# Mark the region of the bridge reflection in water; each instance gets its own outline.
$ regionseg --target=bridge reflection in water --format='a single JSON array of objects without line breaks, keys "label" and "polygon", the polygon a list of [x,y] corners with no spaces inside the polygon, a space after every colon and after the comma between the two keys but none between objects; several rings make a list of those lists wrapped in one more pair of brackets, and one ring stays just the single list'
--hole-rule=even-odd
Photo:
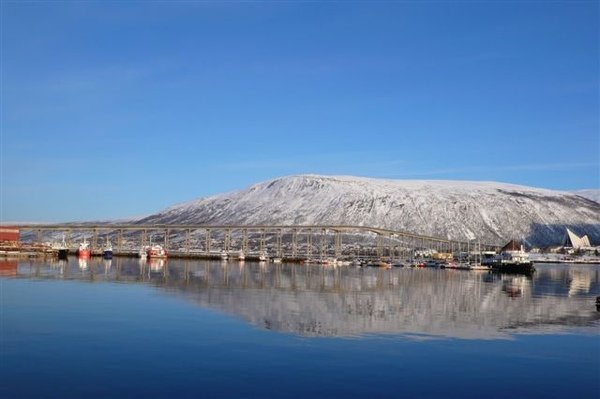
[{"label": "bridge reflection in water", "polygon": [[20,278],[63,279],[99,282],[120,282],[150,284],[169,295],[175,294],[204,307],[212,308],[241,317],[257,327],[307,336],[354,336],[368,334],[393,334],[439,336],[478,339],[508,338],[514,334],[536,332],[557,332],[575,329],[595,334],[600,323],[600,314],[594,304],[594,297],[600,294],[600,265],[539,265],[533,277],[501,275],[468,271],[403,268],[385,269],[262,263],[176,260],[147,262],[135,259],[121,258],[110,260],[93,259],[83,262],[71,258],[67,261],[19,261],[14,272],[3,274]]}]

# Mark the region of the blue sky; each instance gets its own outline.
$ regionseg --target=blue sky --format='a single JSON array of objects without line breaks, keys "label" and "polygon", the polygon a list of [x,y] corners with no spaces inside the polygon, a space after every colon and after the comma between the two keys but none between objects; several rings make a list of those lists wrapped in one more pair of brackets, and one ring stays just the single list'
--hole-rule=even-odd
[{"label": "blue sky", "polygon": [[563,190],[599,188],[599,7],[596,1],[329,2],[259,1],[234,2],[84,2],[2,1],[1,217],[2,221],[57,221],[111,219],[152,213],[174,204],[243,187],[269,178],[300,173],[335,174],[404,179],[492,180]]}]

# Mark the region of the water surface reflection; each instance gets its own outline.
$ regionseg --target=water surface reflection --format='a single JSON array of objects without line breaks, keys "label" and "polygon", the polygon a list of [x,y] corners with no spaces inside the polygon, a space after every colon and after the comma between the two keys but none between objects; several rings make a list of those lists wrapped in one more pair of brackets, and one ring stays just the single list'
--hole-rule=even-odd
[{"label": "water surface reflection", "polygon": [[199,305],[238,316],[257,327],[305,336],[354,336],[368,334],[393,334],[438,336],[477,339],[510,338],[513,334],[570,332],[597,334],[600,317],[593,300],[600,292],[598,265],[539,265],[533,277],[450,270],[398,268],[389,269],[313,266],[308,265],[169,260],[141,261],[136,259],[116,258],[112,260],[93,259],[89,260],[0,262],[0,270],[5,277],[151,284],[166,294],[180,296]]}]

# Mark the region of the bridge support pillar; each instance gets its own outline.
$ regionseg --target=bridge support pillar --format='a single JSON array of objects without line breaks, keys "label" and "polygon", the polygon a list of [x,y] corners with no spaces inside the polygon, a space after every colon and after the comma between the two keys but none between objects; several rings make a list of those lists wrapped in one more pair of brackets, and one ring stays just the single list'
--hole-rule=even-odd
[{"label": "bridge support pillar", "polygon": [[342,253],[342,241],[341,232],[338,230],[336,230],[335,233],[335,257],[337,258],[341,257]]},{"label": "bridge support pillar", "polygon": [[91,245],[91,249],[93,252],[96,248],[97,249],[98,231],[95,227],[93,230],[92,242]]},{"label": "bridge support pillar", "polygon": [[266,234],[264,229],[261,229],[261,233],[259,248],[260,253],[263,254],[265,253],[265,234]]},{"label": "bridge support pillar", "polygon": [[307,235],[307,259],[313,258],[312,257],[313,244],[312,239],[312,229],[309,229]]},{"label": "bridge support pillar", "polygon": [[231,231],[230,229],[226,229],[225,231],[224,244],[224,251],[228,253],[229,253],[230,249],[231,239]]},{"label": "bridge support pillar", "polygon": [[325,248],[326,242],[325,244],[326,236],[326,229],[322,229],[321,231],[320,240],[320,258],[323,259],[325,258],[326,252],[326,246]]},{"label": "bridge support pillar", "polygon": [[292,229],[292,258],[297,258],[297,229]]},{"label": "bridge support pillar", "polygon": [[283,257],[282,246],[282,229],[278,229],[277,232],[277,257]]},{"label": "bridge support pillar", "polygon": [[211,250],[211,229],[207,228],[206,230],[205,239],[205,252],[208,256],[210,254]]},{"label": "bridge support pillar", "polygon": [[383,236],[379,233],[377,233],[376,242],[376,254],[378,258],[381,258],[383,255]]},{"label": "bridge support pillar", "polygon": [[248,251],[248,231],[247,229],[243,229],[242,232],[242,250],[245,255]]},{"label": "bridge support pillar", "polygon": [[189,253],[190,251],[191,232],[191,229],[187,229],[186,234],[185,245],[185,249],[186,253]]}]

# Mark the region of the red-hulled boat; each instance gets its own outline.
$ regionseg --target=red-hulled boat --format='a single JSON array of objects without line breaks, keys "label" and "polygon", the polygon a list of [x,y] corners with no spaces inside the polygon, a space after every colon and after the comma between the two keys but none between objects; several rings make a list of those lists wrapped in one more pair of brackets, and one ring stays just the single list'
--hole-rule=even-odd
[{"label": "red-hulled boat", "polygon": [[85,239],[82,243],[81,242],[77,251],[77,254],[79,258],[90,258],[91,256],[91,250],[89,246],[89,242],[88,244]]}]

